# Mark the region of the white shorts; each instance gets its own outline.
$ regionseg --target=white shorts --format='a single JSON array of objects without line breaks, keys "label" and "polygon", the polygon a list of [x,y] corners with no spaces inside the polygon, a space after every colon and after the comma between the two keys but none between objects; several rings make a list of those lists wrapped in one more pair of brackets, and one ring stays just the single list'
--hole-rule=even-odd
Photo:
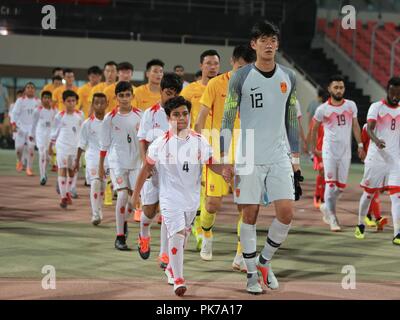
[{"label": "white shorts", "polygon": [[56,155],[57,164],[58,168],[62,169],[64,168],[69,169],[73,169],[75,164],[76,156],[76,154],[66,154],[59,152]]},{"label": "white shorts", "polygon": [[44,152],[42,151],[47,151],[49,147],[50,141],[50,135],[42,134],[37,134],[35,138],[36,145],[39,151]]},{"label": "white shorts", "polygon": [[15,149],[22,148],[25,144],[29,147],[27,148],[34,148],[34,142],[31,142],[28,137],[28,133],[20,129],[19,128],[16,134],[15,145]]},{"label": "white shorts", "polygon": [[235,184],[234,201],[238,204],[267,204],[277,200],[294,200],[294,176],[292,166],[288,157],[288,160],[270,165],[255,165],[252,173],[248,175],[235,175]]},{"label": "white shorts", "polygon": [[146,180],[141,191],[141,199],[142,205],[151,205],[155,204],[160,201],[159,200],[159,185],[158,174],[159,173],[155,172],[154,173],[151,177]]},{"label": "white shorts", "polygon": [[400,192],[400,163],[395,163],[389,164],[385,162],[365,162],[364,173],[363,178],[360,185],[364,188],[366,192],[370,193],[374,193],[377,191],[386,190],[390,192],[393,191]]},{"label": "white shorts", "polygon": [[111,168],[110,171],[110,175],[114,189],[115,190],[123,189],[128,188],[126,189],[132,190],[134,189],[138,174],[140,169],[121,169]]},{"label": "white shorts", "polygon": [[[86,176],[85,174],[86,181],[90,183],[91,182],[95,179],[99,179],[98,171],[99,167],[98,165],[96,166],[88,166],[87,164],[86,169]],[[106,176],[110,175],[109,174],[109,170],[110,169],[106,168],[105,169]],[[106,179],[107,178],[103,178],[104,182]]]},{"label": "white shorts", "polygon": [[346,187],[350,165],[351,163],[351,159],[339,159],[323,158],[324,173],[326,184],[336,184],[337,187],[343,189]]},{"label": "white shorts", "polygon": [[167,231],[168,238],[172,237],[175,234],[181,231],[191,227],[191,225],[196,215],[196,211],[185,212],[183,211],[177,210],[161,209],[161,212]]}]

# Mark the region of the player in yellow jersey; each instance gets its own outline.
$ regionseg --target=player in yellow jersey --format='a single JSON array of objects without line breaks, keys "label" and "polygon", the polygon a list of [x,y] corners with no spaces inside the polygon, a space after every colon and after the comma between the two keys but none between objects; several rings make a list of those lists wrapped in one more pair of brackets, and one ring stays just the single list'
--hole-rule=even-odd
[{"label": "player in yellow jersey", "polygon": [[[246,64],[251,63],[255,61],[255,54],[253,49],[245,45],[235,46],[231,60],[232,70],[216,77],[210,80],[200,100],[200,111],[196,120],[195,127],[195,131],[200,133],[209,138],[209,141],[213,148],[213,152],[217,157],[220,153],[219,142],[220,132],[224,110],[225,99],[228,87],[228,83],[232,73]],[[201,206],[200,220],[203,233],[202,247],[200,253],[201,258],[207,261],[212,259],[212,247],[213,237],[212,230],[215,220],[216,214],[221,208],[223,196],[227,195],[229,191],[229,186],[222,176],[216,174],[206,168],[205,177],[205,186],[202,190],[202,197],[205,198],[205,205]],[[232,265],[233,270],[246,272],[246,268],[242,253],[240,243],[240,225],[243,217],[240,212],[237,230],[238,234],[238,239],[237,252]],[[239,129],[239,122],[236,118],[235,128]],[[231,150],[231,154],[235,151]]]},{"label": "player in yellow jersey", "polygon": [[72,69],[65,69],[64,72],[64,78],[65,82],[66,83],[54,90],[52,98],[54,103],[54,105],[59,111],[63,111],[66,109],[65,108],[62,97],[63,92],[67,90],[71,90],[78,94],[78,87],[74,84],[75,78],[74,73]]},{"label": "player in yellow jersey", "polygon": [[[200,69],[202,74],[200,79],[187,85],[182,91],[181,94],[184,98],[192,103],[191,113],[191,128],[193,128],[199,112],[200,108],[200,99],[210,79],[211,79],[218,75],[219,70],[220,66],[220,57],[217,51],[213,50],[205,50],[200,56]],[[197,249],[200,250],[202,241],[202,231],[200,221],[200,210],[199,210],[194,221],[193,232],[196,238],[197,244]],[[204,203],[203,197],[201,200],[201,207]]]},{"label": "player in yellow jersey", "polygon": [[78,107],[84,114],[86,120],[89,117],[91,102],[89,102],[91,91],[94,87],[100,83],[102,74],[102,70],[97,66],[93,66],[88,69],[88,79],[89,81],[78,89],[79,103]]},{"label": "player in yellow jersey", "polygon": [[62,81],[64,74],[64,72],[62,68],[61,67],[57,67],[52,70],[52,82],[47,84],[42,88],[41,93],[45,91],[49,91],[52,93],[58,87],[62,85]]},{"label": "player in yellow jersey", "polygon": [[133,101],[134,107],[144,111],[148,108],[153,106],[159,102],[161,98],[160,93],[161,90],[160,85],[163,74],[164,62],[158,59],[151,59],[146,65],[146,76],[148,80],[148,83],[140,86],[135,89]]},{"label": "player in yellow jersey", "polygon": [[[126,81],[130,82],[132,78],[134,69],[132,64],[128,62],[121,62],[123,63],[119,63],[117,67],[118,81],[106,87],[103,91],[103,92],[106,96],[107,97],[108,105],[106,112],[107,113],[114,109],[118,104],[118,102],[115,93],[115,89],[117,84],[122,81]],[[136,88],[132,85],[133,91]],[[134,107],[133,103],[133,98],[131,103]]]},{"label": "player in yellow jersey", "polygon": [[117,70],[118,64],[114,61],[109,61],[104,64],[103,72],[104,80],[92,88],[89,98],[89,102],[92,103],[94,93],[103,93],[104,89],[109,86],[113,84],[117,81]]}]

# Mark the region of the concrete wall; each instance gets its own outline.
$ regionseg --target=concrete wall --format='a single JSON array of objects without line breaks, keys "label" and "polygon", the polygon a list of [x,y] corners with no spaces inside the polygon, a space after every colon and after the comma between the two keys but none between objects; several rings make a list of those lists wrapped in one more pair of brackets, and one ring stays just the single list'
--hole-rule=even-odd
[{"label": "concrete wall", "polygon": [[359,88],[363,90],[363,92],[371,97],[372,101],[376,101],[386,97],[386,93],[384,88],[377,82],[366,72],[339,47],[332,41],[326,37],[315,37],[312,46],[315,48],[323,48],[324,51],[329,58],[333,59],[338,66],[341,72],[349,77],[350,80],[356,83]]},{"label": "concrete wall", "polygon": [[221,56],[221,71],[224,72],[230,69],[229,61],[234,47],[227,46],[205,45],[171,43],[128,41],[119,40],[97,39],[20,35],[9,35],[0,37],[0,65],[4,65],[44,67],[67,66],[73,68],[86,68],[92,65],[103,65],[106,61],[113,60],[118,62],[125,61],[130,61],[137,71],[144,71],[146,62],[153,58],[161,58],[166,64],[166,70],[171,72],[174,65],[182,63],[187,73],[195,73],[199,67],[199,57],[202,51],[209,49],[216,49]]}]

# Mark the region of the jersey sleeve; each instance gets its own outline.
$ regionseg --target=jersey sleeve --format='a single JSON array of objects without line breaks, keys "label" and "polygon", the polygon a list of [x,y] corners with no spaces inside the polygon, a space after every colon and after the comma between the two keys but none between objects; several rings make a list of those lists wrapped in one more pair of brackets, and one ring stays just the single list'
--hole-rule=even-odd
[{"label": "jersey sleeve", "polygon": [[159,161],[158,152],[158,143],[154,142],[149,146],[147,155],[146,160],[149,164],[154,165]]},{"label": "jersey sleeve", "polygon": [[367,118],[367,122],[376,121],[377,121],[379,110],[379,105],[377,104],[372,104],[369,109],[368,111]]},{"label": "jersey sleeve", "polygon": [[40,110],[39,108],[36,108],[33,113],[32,120],[32,124],[31,129],[29,135],[30,136],[35,138],[37,125],[39,120]]},{"label": "jersey sleeve", "polygon": [[142,117],[141,117],[138,134],[137,136],[138,136],[139,141],[143,141],[152,142],[154,138],[149,136],[149,131],[152,129],[151,116],[149,111],[147,111],[151,109],[149,109],[144,112]]},{"label": "jersey sleeve", "polygon": [[61,127],[61,123],[62,123],[61,119],[62,117],[61,113],[58,113],[55,117],[54,121],[54,125],[52,127],[51,133],[50,137],[52,142],[54,142],[57,140]]},{"label": "jersey sleeve", "polygon": [[202,164],[210,164],[214,162],[213,159],[213,151],[211,146],[204,137],[201,137],[200,140],[200,160]]},{"label": "jersey sleeve", "polygon": [[12,113],[13,123],[17,124],[19,120],[21,113],[22,109],[21,108],[21,98],[19,98],[15,103]]},{"label": "jersey sleeve", "polygon": [[324,116],[324,110],[322,105],[320,106],[316,109],[316,110],[313,118],[317,121],[319,122],[323,122]]},{"label": "jersey sleeve", "polygon": [[241,88],[244,80],[240,75],[243,68],[242,69],[234,73],[231,77],[228,84],[228,90],[224,105],[224,112],[222,120],[220,136],[220,151],[227,154],[229,150],[233,132],[234,124],[237,112],[240,104],[241,96]]},{"label": "jersey sleeve", "polygon": [[353,102],[352,105],[353,118],[357,118],[358,116],[358,110],[357,106],[355,102]]},{"label": "jersey sleeve", "polygon": [[140,93],[140,89],[136,88],[135,87],[133,94],[134,92],[134,95],[131,103],[132,107],[137,108],[139,108],[139,101],[138,96]]},{"label": "jersey sleeve", "polygon": [[89,121],[85,121],[82,125],[81,131],[80,134],[79,143],[78,147],[83,150],[86,150],[88,145],[89,139],[88,129],[90,122],[89,124],[90,119]]},{"label": "jersey sleeve", "polygon": [[296,76],[292,70],[289,74],[291,85],[291,89],[286,105],[286,110],[285,121],[287,136],[291,152],[296,153],[300,152],[299,134],[296,104],[297,103],[296,88]]},{"label": "jersey sleeve", "polygon": [[214,82],[209,82],[205,89],[205,90],[202,95],[199,102],[206,107],[210,109],[211,109],[215,99],[215,87]]},{"label": "jersey sleeve", "polygon": [[109,113],[105,118],[102,125],[101,129],[100,138],[100,151],[102,152],[106,152],[110,149],[112,139],[111,139],[112,119],[111,113],[110,115]]}]

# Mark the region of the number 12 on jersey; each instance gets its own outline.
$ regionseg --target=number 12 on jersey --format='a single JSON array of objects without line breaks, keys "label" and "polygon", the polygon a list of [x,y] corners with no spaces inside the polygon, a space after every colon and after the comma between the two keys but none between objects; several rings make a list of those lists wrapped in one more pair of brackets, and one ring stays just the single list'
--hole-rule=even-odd
[{"label": "number 12 on jersey", "polygon": [[262,102],[263,98],[262,93],[257,93],[253,94],[250,94],[252,104],[252,108],[261,108],[263,107],[263,103]]}]

